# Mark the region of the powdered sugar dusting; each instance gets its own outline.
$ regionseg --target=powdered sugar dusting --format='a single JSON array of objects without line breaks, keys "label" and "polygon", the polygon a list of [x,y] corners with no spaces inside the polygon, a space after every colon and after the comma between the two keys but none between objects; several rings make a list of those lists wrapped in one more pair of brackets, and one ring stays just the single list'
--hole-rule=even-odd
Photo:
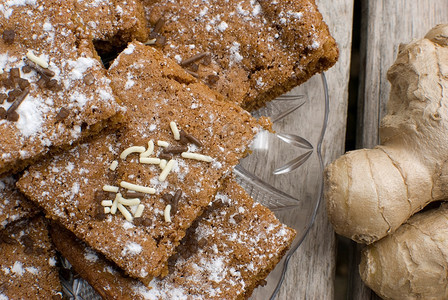
[{"label": "powdered sugar dusting", "polygon": [[129,44],[127,48],[123,51],[123,53],[129,55],[133,53],[135,48],[135,45],[133,44]]},{"label": "powdered sugar dusting", "polygon": [[88,248],[86,248],[84,256],[86,260],[90,262],[94,262],[98,261],[99,257],[97,255],[92,249]]},{"label": "powdered sugar dusting", "polygon": [[98,63],[98,61],[92,58],[83,57],[79,57],[76,61],[70,60],[67,61],[70,67],[72,67],[72,71],[69,74],[70,79],[75,80],[79,80],[83,78],[84,74],[88,69],[93,67],[94,65]]},{"label": "powdered sugar dusting", "polygon": [[22,276],[24,274],[25,270],[23,267],[23,266],[22,262],[18,261],[16,261],[11,269],[11,271],[15,274],[19,276]]},{"label": "powdered sugar dusting", "polygon": [[43,114],[43,110],[44,104],[42,104],[41,99],[29,95],[25,99],[21,104],[16,111],[20,116],[19,120],[14,124],[20,131],[23,136],[28,137],[36,134],[42,131],[42,124],[44,123]]},{"label": "powdered sugar dusting", "polygon": [[136,255],[142,252],[142,247],[141,245],[134,242],[129,242],[131,243],[127,243],[122,252],[122,255],[125,256],[129,254],[130,255]]}]

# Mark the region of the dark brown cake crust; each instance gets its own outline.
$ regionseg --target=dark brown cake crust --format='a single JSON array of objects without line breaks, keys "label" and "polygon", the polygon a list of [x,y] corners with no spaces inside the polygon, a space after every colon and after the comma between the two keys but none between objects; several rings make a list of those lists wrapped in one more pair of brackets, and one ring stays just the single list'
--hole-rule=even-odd
[{"label": "dark brown cake crust", "polygon": [[57,248],[79,274],[90,283],[104,299],[244,299],[249,297],[255,287],[259,285],[278,262],[286,251],[294,238],[295,232],[279,222],[269,210],[254,202],[233,180],[226,182],[223,192],[218,193],[216,198],[203,215],[189,230],[178,249],[179,253],[170,259],[170,272],[163,280],[154,279],[148,288],[136,280],[127,277],[112,264],[77,239],[68,231],[56,226],[50,231]]},{"label": "dark brown cake crust", "polygon": [[[334,65],[338,57],[338,50],[336,44],[323,20],[314,0],[298,0],[294,1],[280,0],[275,1],[269,0],[254,1],[250,0],[232,0],[228,1],[214,0],[180,0],[176,1],[164,0],[143,0],[149,21],[153,26],[153,32],[150,36],[150,42],[161,49],[168,56],[175,59],[202,81],[221,93],[230,100],[250,110],[258,107],[304,82],[312,76],[325,70]],[[191,63],[189,59],[201,54],[205,55]]]},{"label": "dark brown cake crust", "polygon": [[66,1],[46,0],[35,1],[3,1],[0,15],[0,94],[0,174],[12,174],[39,160],[44,156],[59,149],[65,150],[87,137],[98,133],[101,129],[118,124],[123,121],[122,111],[105,75],[105,70],[91,40],[106,39],[122,39],[121,44],[136,38],[145,39],[147,34],[142,5],[139,1],[99,0]]},{"label": "dark brown cake crust", "polygon": [[0,258],[0,299],[62,299],[61,288],[58,270],[56,266],[56,255],[50,239],[46,221],[43,217],[39,216],[30,220],[25,220],[7,227],[5,230],[0,233],[0,251],[2,254]]},{"label": "dark brown cake crust", "polygon": [[29,218],[35,215],[40,211],[37,206],[26,198],[16,187],[16,179],[13,177],[6,177],[1,179],[0,180],[0,230],[3,229],[10,224],[18,221],[25,218]]}]

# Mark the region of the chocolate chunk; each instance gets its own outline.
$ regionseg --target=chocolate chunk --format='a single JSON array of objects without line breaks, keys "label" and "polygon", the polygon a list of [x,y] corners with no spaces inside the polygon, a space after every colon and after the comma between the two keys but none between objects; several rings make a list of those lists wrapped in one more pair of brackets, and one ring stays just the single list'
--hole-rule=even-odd
[{"label": "chocolate chunk", "polygon": [[28,65],[26,65],[22,67],[22,72],[26,74],[31,72],[32,70],[32,68]]},{"label": "chocolate chunk", "polygon": [[14,42],[15,36],[15,31],[13,30],[4,30],[3,33],[2,37],[4,42],[7,44],[12,44]]},{"label": "chocolate chunk", "polygon": [[63,89],[61,84],[58,83],[54,85],[50,88],[51,91],[56,92],[62,91]]},{"label": "chocolate chunk", "polygon": [[6,89],[11,89],[15,87],[13,80],[10,78],[6,78],[5,80],[4,78],[2,82],[4,86]]},{"label": "chocolate chunk", "polygon": [[185,67],[200,60],[209,54],[207,52],[203,52],[189,58],[182,61],[181,61],[180,65],[183,67]]},{"label": "chocolate chunk", "polygon": [[48,81],[47,80],[46,86],[47,88],[51,88],[55,86],[57,84],[57,80],[53,79],[52,79]]},{"label": "chocolate chunk", "polygon": [[60,85],[56,79],[50,79],[52,80],[48,80],[45,85],[47,88],[54,92],[57,92],[62,90],[62,86]]},{"label": "chocolate chunk", "polygon": [[0,93],[0,104],[3,104],[4,102],[8,97],[5,93]]},{"label": "chocolate chunk", "polygon": [[217,81],[218,83],[219,77],[218,75],[217,75],[208,75],[206,81],[207,79],[207,84],[212,85],[214,85]]},{"label": "chocolate chunk", "polygon": [[84,76],[83,80],[86,85],[92,85],[95,81],[95,79],[92,73],[89,73]]},{"label": "chocolate chunk", "polygon": [[189,142],[196,145],[196,146],[201,147],[203,146],[202,142],[198,139],[192,135],[187,133],[182,130],[180,131],[181,141],[183,137],[184,138]]},{"label": "chocolate chunk", "polygon": [[133,221],[135,225],[140,226],[148,227],[152,225],[152,223],[151,219],[147,218],[135,218],[134,221]]},{"label": "chocolate chunk", "polygon": [[167,153],[162,152],[162,153],[159,154],[159,158],[161,159],[170,160],[172,157],[173,156]]},{"label": "chocolate chunk", "polygon": [[237,214],[233,216],[233,218],[237,224],[241,222],[243,218],[241,214]]},{"label": "chocolate chunk", "polygon": [[180,140],[179,140],[182,145],[187,145],[189,142],[187,138],[186,137],[186,133],[182,130],[180,130]]},{"label": "chocolate chunk", "polygon": [[98,204],[96,208],[95,217],[96,220],[101,221],[105,219],[106,218],[106,214],[104,212],[104,207],[100,204]]},{"label": "chocolate chunk", "polygon": [[6,110],[2,107],[0,107],[0,119],[6,119],[7,115]]},{"label": "chocolate chunk", "polygon": [[164,17],[163,19],[162,17],[157,20],[153,30],[152,31],[149,36],[149,39],[152,39],[158,37],[160,33],[163,26],[164,26],[165,22]]},{"label": "chocolate chunk", "polygon": [[17,89],[10,91],[8,94],[7,102],[14,102],[19,95],[20,95],[22,91],[18,89]]},{"label": "chocolate chunk", "polygon": [[[10,116],[8,115],[13,115],[13,114],[23,101],[25,99],[29,92],[29,87],[27,87],[20,93],[12,104],[8,109],[7,111],[8,117],[8,121]],[[18,120],[18,116],[17,114],[17,118]]]},{"label": "chocolate chunk", "polygon": [[40,88],[44,88],[46,85],[48,81],[48,78],[44,77],[46,76],[41,76],[39,80],[36,83]]},{"label": "chocolate chunk", "polygon": [[172,197],[171,206],[171,214],[176,214],[178,210],[178,204],[180,199],[182,195],[182,190],[178,189],[178,191],[177,189],[173,198]]},{"label": "chocolate chunk", "polygon": [[189,67],[191,71],[196,72],[198,71],[199,67],[199,65],[195,63],[194,63],[189,66]]},{"label": "chocolate chunk", "polygon": [[166,37],[161,35],[159,35],[156,39],[155,45],[161,47],[165,45],[166,43]]},{"label": "chocolate chunk", "polygon": [[205,238],[201,238],[198,242],[198,247],[203,249],[204,248],[207,246],[208,242]]},{"label": "chocolate chunk", "polygon": [[62,294],[54,294],[56,295],[52,295],[52,300],[59,300],[63,299]]},{"label": "chocolate chunk", "polygon": [[61,108],[56,116],[56,122],[60,122],[61,121],[69,116],[70,111],[64,107],[62,108]]},{"label": "chocolate chunk", "polygon": [[173,196],[171,194],[167,193],[166,193],[162,195],[162,200],[163,198],[166,202],[167,203],[171,203],[173,198]]},{"label": "chocolate chunk", "polygon": [[20,77],[20,72],[19,68],[11,68],[9,72],[11,80],[14,82],[12,83],[16,83]]},{"label": "chocolate chunk", "polygon": [[263,287],[266,286],[267,282],[265,279],[263,279],[259,281],[258,284],[258,285]]},{"label": "chocolate chunk", "polygon": [[182,154],[180,153],[188,151],[188,146],[170,146],[166,148],[163,151],[164,154]]},{"label": "chocolate chunk", "polygon": [[30,84],[28,80],[21,78],[18,79],[18,84],[20,88],[20,89],[24,90],[26,87],[30,86]]},{"label": "chocolate chunk", "polygon": [[9,113],[7,111],[6,119],[9,121],[14,122],[18,121],[19,117],[18,113],[15,111],[13,111]]}]

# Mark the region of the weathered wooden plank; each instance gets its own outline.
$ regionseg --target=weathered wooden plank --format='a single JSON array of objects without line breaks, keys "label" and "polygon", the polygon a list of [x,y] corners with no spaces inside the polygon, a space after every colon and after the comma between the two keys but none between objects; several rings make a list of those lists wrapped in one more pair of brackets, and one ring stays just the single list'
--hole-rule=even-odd
[{"label": "weathered wooden plank", "polygon": [[[333,299],[334,295],[335,243],[334,231],[328,221],[324,203],[320,207],[314,225],[303,243],[291,259],[290,266],[285,282],[280,291],[278,299]],[[330,97],[330,112],[327,129],[322,150],[325,164],[331,162],[343,153],[344,149],[346,122],[346,115],[348,99],[348,84],[351,49],[351,41],[353,10],[353,0],[342,0],[338,1],[328,0],[317,0],[317,4],[338,44],[340,51],[340,58],[336,65],[326,73]]]},{"label": "weathered wooden plank", "polygon": [[[381,118],[386,114],[386,104],[389,96],[390,86],[386,78],[387,71],[394,62],[400,43],[406,43],[413,39],[424,37],[427,31],[437,24],[447,22],[448,0],[417,0],[413,1],[397,0],[362,0],[361,59],[357,141],[357,148],[371,148],[379,143],[379,134],[378,130]],[[377,299],[374,293],[367,288],[360,280],[356,260],[359,256],[360,246],[355,246],[355,255],[351,270],[351,285],[349,289],[349,299]]]},{"label": "weathered wooden plank", "polygon": [[390,90],[390,86],[386,78],[387,71],[395,59],[400,43],[406,43],[413,39],[423,37],[429,29],[439,23],[447,22],[448,0],[416,0],[411,2],[403,0],[361,0],[364,6],[362,19],[364,24],[364,31],[361,38],[361,54],[363,58],[361,65],[360,108],[362,108],[358,116],[359,128],[357,138],[358,147],[372,147],[378,143],[378,130],[379,122],[386,112],[386,104]]}]

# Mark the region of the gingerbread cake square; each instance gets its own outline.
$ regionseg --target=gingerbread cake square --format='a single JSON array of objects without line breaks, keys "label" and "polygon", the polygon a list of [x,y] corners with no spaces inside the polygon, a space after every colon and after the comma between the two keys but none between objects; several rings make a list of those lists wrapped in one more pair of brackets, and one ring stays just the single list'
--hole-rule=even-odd
[{"label": "gingerbread cake square", "polygon": [[59,278],[59,274],[56,264],[56,254],[49,236],[46,220],[41,216],[32,219],[24,220],[9,226],[0,234],[0,250],[2,254],[0,258],[0,299],[62,299],[62,290]]},{"label": "gingerbread cake square", "polygon": [[186,231],[209,203],[220,186],[223,179],[247,152],[247,148],[258,129],[257,121],[239,106],[223,101],[221,95],[212,91],[187,73],[175,62],[166,58],[156,49],[134,41],[123,51],[114,62],[108,72],[112,86],[128,111],[128,122],[119,132],[108,134],[79,146],[68,152],[31,166],[18,183],[18,187],[34,202],[43,207],[48,217],[56,220],[109,259],[113,261],[130,275],[145,281],[165,273],[167,260],[173,253]]},{"label": "gingerbread cake square", "polygon": [[7,177],[0,179],[0,230],[4,229],[8,224],[18,221],[25,218],[29,218],[38,213],[39,211],[38,207],[24,196],[20,192],[15,186],[16,180],[14,177]]},{"label": "gingerbread cake square", "polygon": [[223,191],[217,194],[214,201],[198,221],[188,231],[179,248],[179,252],[169,260],[169,273],[164,279],[154,279],[147,288],[139,281],[126,276],[113,264],[77,239],[69,232],[57,226],[52,228],[51,233],[56,247],[82,277],[105,299],[247,299],[255,287],[259,285],[282,257],[295,237],[295,231],[280,223],[268,209],[253,201],[238,184],[229,179]]},{"label": "gingerbread cake square", "polygon": [[[83,10],[81,6],[88,1],[76,1],[37,0],[33,1],[0,1],[0,129],[3,134],[0,137],[0,174],[10,174],[21,170],[30,164],[37,161],[51,151],[65,149],[108,126],[115,125],[123,121],[122,110],[110,86],[110,80],[106,77],[105,70],[91,40],[104,37],[100,34],[107,36],[117,36],[119,31],[126,35],[125,39],[132,40],[134,33],[136,38],[144,32],[144,26],[132,27],[138,23],[130,15],[136,13],[133,9],[140,6],[140,19],[144,18],[141,3],[121,9],[121,15],[117,11],[119,2],[124,7],[123,1],[113,1],[103,9],[113,8],[103,22],[111,22],[113,28],[100,29],[96,32],[88,31],[88,25],[92,28],[97,26],[88,20],[92,17],[93,10]],[[82,22],[87,21],[87,25]]]},{"label": "gingerbread cake square", "polygon": [[180,0],[176,1],[166,0],[143,0],[148,19],[153,27],[148,43],[160,48],[169,57],[174,59],[202,81],[231,100],[250,110],[258,107],[304,82],[312,76],[325,70],[334,65],[338,57],[338,50],[336,44],[323,20],[314,0],[283,1],[261,0],[257,1],[251,0]]},{"label": "gingerbread cake square", "polygon": [[75,22],[79,24],[78,33],[91,38],[96,41],[108,42],[109,46],[116,45],[123,45],[123,43],[131,41],[135,39],[143,41],[148,38],[147,22],[145,18],[144,8],[140,0],[80,0],[75,2]]}]

